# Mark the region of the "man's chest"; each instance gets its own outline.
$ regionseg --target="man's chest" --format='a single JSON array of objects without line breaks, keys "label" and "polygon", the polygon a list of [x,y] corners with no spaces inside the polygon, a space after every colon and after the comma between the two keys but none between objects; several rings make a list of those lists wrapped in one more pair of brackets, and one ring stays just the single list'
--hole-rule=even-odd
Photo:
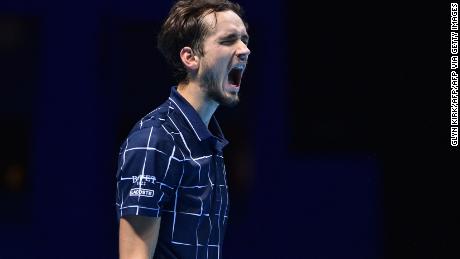
[{"label": "man's chest", "polygon": [[180,212],[202,216],[216,215],[227,216],[228,210],[228,188],[226,176],[226,171],[223,157],[218,154],[191,158],[184,161],[182,168],[181,177],[176,192],[174,203],[176,212]]}]

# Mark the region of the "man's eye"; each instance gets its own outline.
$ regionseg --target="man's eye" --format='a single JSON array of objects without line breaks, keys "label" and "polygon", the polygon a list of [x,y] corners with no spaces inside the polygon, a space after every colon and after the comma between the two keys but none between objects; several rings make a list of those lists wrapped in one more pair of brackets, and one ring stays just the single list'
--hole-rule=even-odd
[{"label": "man's eye", "polygon": [[220,42],[225,45],[230,45],[234,43],[234,40],[227,40]]}]

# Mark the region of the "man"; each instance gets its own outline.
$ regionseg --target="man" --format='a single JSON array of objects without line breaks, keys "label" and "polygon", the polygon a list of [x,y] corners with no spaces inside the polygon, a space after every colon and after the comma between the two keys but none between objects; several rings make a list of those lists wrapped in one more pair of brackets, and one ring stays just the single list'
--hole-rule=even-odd
[{"label": "man", "polygon": [[167,60],[174,68],[178,86],[171,89],[171,94],[167,101],[143,118],[134,127],[121,147],[117,177],[117,208],[119,219],[119,240],[120,258],[221,258],[223,241],[229,208],[226,174],[222,150],[227,143],[213,114],[220,105],[232,106],[238,103],[241,79],[249,56],[247,28],[241,17],[242,11],[239,5],[225,0],[181,0],[174,5],[162,27],[158,37],[158,47]]}]

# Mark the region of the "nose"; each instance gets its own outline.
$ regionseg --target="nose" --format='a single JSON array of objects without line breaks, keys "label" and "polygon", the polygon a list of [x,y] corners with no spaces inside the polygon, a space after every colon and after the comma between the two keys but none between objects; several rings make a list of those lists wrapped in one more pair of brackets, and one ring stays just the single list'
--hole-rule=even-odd
[{"label": "nose", "polygon": [[248,57],[251,52],[245,43],[241,42],[241,44],[237,51],[236,55],[241,61],[246,62],[248,59]]}]

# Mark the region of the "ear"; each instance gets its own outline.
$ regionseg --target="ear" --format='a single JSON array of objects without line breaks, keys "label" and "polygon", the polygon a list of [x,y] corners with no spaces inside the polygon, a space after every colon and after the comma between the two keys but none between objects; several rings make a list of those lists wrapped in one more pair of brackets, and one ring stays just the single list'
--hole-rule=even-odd
[{"label": "ear", "polygon": [[194,54],[193,50],[189,47],[185,47],[181,49],[180,53],[180,57],[183,63],[187,69],[192,70],[197,70],[199,66],[199,57],[195,55]]}]

